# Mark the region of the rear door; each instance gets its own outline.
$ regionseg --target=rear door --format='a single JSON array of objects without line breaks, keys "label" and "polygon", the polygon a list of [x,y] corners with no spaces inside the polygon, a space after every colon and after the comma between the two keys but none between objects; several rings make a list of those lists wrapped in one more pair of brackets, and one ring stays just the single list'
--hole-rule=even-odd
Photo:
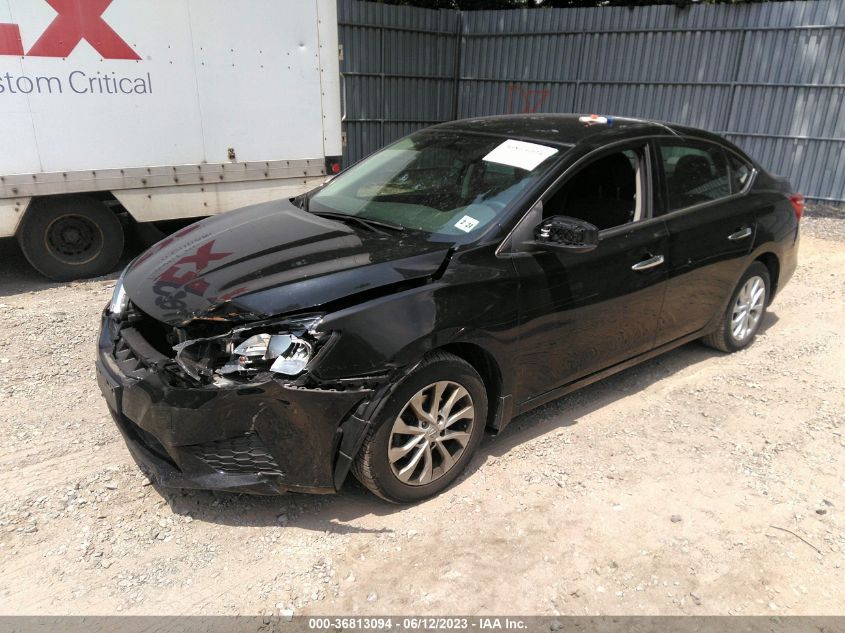
[{"label": "rear door", "polygon": [[747,266],[756,231],[755,210],[744,194],[754,177],[753,167],[744,163],[739,157],[717,144],[691,139],[668,139],[656,142],[656,152],[661,182],[661,208],[669,234],[667,289],[656,344],[660,345],[701,330],[724,308],[739,277]]},{"label": "rear door", "polygon": [[664,261],[668,251],[668,234],[661,218],[651,218],[651,166],[653,162],[646,142],[623,146],[595,156],[565,180],[557,190],[544,197],[541,214],[537,208],[522,221],[531,229],[543,219],[557,215],[575,217],[595,224],[600,230],[599,246],[592,251],[581,253],[553,250],[521,252],[515,259],[520,278],[520,305],[521,337],[516,394],[517,402],[525,401],[642,353],[653,346],[667,277]]}]

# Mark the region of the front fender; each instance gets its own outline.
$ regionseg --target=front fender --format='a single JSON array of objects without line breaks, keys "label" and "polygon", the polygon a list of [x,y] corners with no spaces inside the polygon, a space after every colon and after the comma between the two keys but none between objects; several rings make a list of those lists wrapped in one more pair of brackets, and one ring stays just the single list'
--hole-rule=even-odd
[{"label": "front fender", "polygon": [[413,364],[430,351],[455,343],[470,343],[487,351],[498,364],[507,387],[508,349],[512,350],[516,337],[516,307],[511,300],[510,307],[503,305],[508,294],[501,294],[492,289],[475,288],[470,292],[465,288],[440,281],[376,299],[326,315],[317,330],[336,333],[336,341],[311,371],[314,378],[324,382],[393,371]]}]

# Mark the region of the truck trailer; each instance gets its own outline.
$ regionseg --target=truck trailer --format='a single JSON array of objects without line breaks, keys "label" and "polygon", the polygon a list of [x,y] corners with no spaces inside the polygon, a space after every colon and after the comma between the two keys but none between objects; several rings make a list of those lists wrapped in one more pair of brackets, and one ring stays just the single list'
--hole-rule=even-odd
[{"label": "truck trailer", "polygon": [[146,235],[157,222],[205,217],[248,205],[302,194],[341,169],[341,108],[336,0],[0,0],[0,237],[16,237],[31,266],[54,281],[105,275],[116,267],[124,247],[124,213]]}]

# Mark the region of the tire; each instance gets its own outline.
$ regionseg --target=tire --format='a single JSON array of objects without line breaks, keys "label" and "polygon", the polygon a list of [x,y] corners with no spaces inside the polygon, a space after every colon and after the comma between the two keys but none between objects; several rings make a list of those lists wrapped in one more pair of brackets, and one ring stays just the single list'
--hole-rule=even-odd
[{"label": "tire", "polygon": [[101,201],[84,196],[45,200],[34,203],[27,213],[17,235],[20,246],[29,263],[42,275],[56,281],[65,281],[102,275],[115,270],[123,251],[124,235],[122,226],[116,215]]},{"label": "tire", "polygon": [[[730,353],[735,352],[749,346],[753,341],[765,316],[767,306],[769,301],[771,284],[769,272],[766,266],[760,262],[754,262],[742,276],[733,293],[727,307],[714,331],[700,340],[705,344],[720,351]],[[759,305],[759,313],[752,319],[753,310],[748,310],[749,314],[747,328],[741,328],[740,336],[736,334],[737,330],[732,324],[735,315],[743,313],[739,306],[748,303],[739,297],[747,286],[754,287],[754,280],[761,280],[763,293],[753,305]],[[758,293],[750,299],[754,299]]]},{"label": "tire", "polygon": [[[434,352],[427,356],[413,373],[406,377],[389,397],[379,413],[352,466],[353,475],[373,493],[388,501],[396,503],[412,503],[437,495],[449,486],[468,465],[483,436],[488,407],[486,390],[480,376],[471,365],[454,355],[442,352]],[[411,399],[423,393],[417,404],[430,413],[431,405],[438,388],[442,384],[439,411],[456,415],[472,408],[472,418],[462,416],[447,427],[421,420],[414,411]],[[418,453],[422,455],[415,466],[400,478],[396,471],[409,466]],[[444,470],[447,464],[444,450],[454,462]],[[450,410],[446,407],[454,393],[455,399]],[[413,427],[414,434],[402,434],[409,427]],[[412,441],[417,443],[411,450],[404,450]],[[394,462],[389,457],[390,448],[394,448]],[[426,466],[429,470],[430,481],[426,481]],[[404,426],[397,426],[401,415]]]},{"label": "tire", "polygon": [[163,231],[153,222],[133,222],[134,233],[140,243],[144,249],[148,248],[167,237],[167,233]]}]

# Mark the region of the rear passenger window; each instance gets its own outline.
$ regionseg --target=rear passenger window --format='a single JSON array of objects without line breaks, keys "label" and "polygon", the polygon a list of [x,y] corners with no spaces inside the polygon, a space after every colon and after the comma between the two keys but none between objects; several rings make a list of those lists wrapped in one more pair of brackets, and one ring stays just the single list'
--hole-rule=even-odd
[{"label": "rear passenger window", "polygon": [[682,144],[669,142],[660,146],[661,159],[668,189],[668,211],[671,211],[719,199],[731,195],[731,182],[729,176],[726,153],[718,146]]},{"label": "rear passenger window", "polygon": [[736,194],[744,191],[750,181],[753,170],[753,167],[733,154],[728,154],[728,158],[732,193]]}]

